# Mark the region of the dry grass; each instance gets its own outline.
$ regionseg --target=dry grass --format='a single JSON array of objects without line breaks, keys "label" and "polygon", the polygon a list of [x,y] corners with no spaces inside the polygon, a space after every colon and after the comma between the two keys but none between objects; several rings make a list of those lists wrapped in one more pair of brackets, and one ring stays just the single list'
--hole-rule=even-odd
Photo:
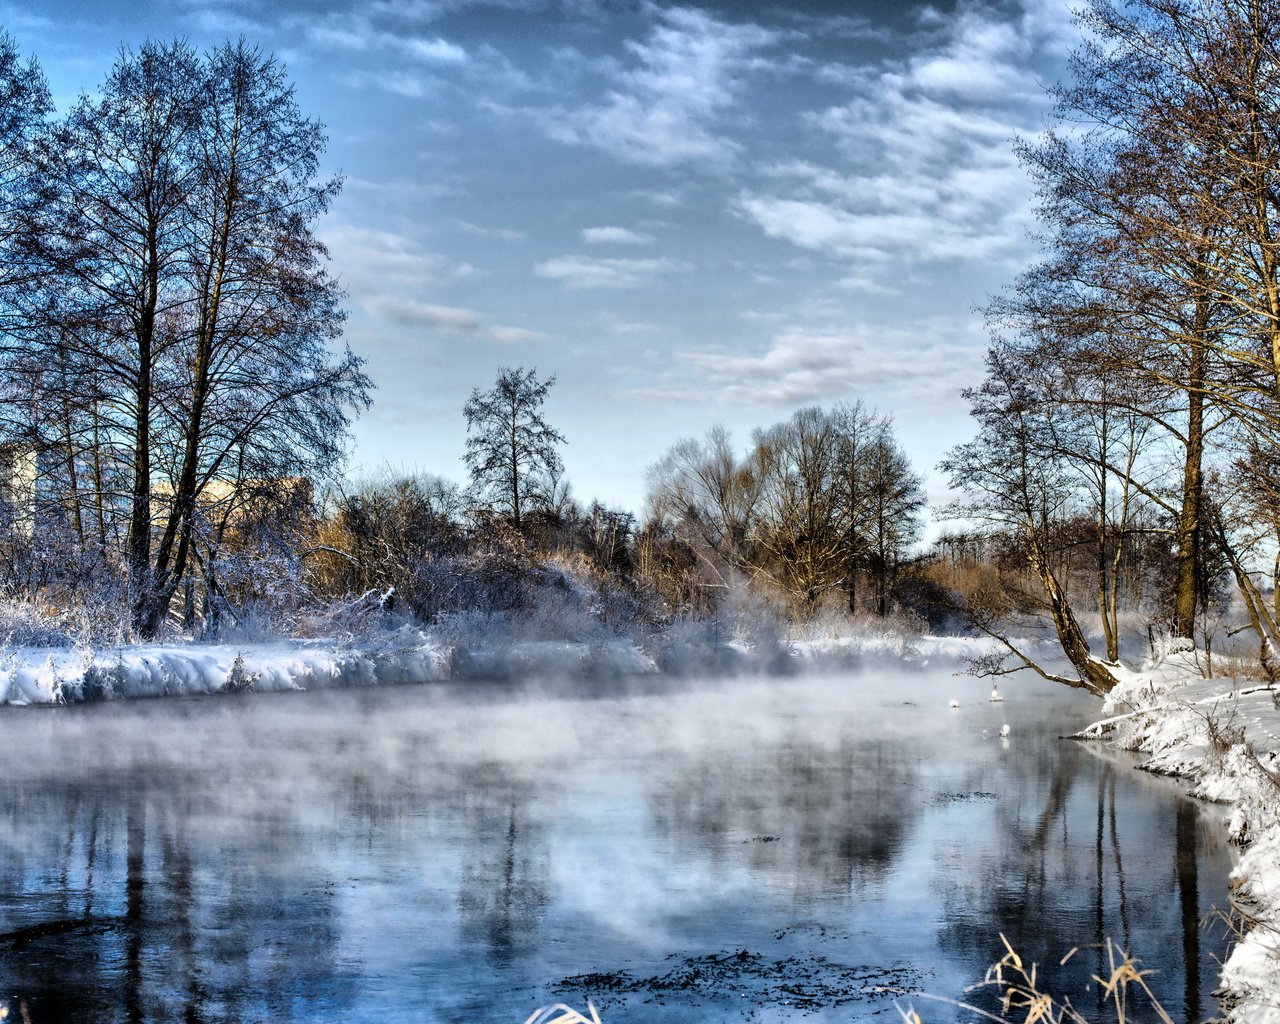
[{"label": "dry grass", "polygon": [[564,1004],[556,1004],[552,1006],[538,1009],[526,1020],[524,1024],[601,1024],[600,1019],[593,1005],[589,1002],[587,1007],[591,1017],[586,1017],[579,1012]]},{"label": "dry grass", "polygon": [[[1005,937],[1000,935],[1006,954],[989,969],[983,982],[978,988],[994,987],[1000,996],[1001,1010],[999,1015],[969,1004],[956,1004],[984,1019],[1002,1024],[1103,1024],[1089,1021],[1072,1006],[1069,999],[1056,997],[1043,991],[1040,985],[1035,964],[1027,966]],[[1156,999],[1145,981],[1150,972],[1139,969],[1139,962],[1107,940],[1106,946],[1108,967],[1107,977],[1093,976],[1110,1007],[1114,1024],[1124,1024],[1133,1019],[1130,1015],[1135,1003],[1144,1004],[1143,1020],[1154,1019],[1161,1024],[1174,1024],[1173,1020]],[[924,1024],[924,1020],[914,1008],[899,1009],[904,1024]],[[1078,952],[1078,948],[1070,951],[1059,963],[1065,964]]]}]

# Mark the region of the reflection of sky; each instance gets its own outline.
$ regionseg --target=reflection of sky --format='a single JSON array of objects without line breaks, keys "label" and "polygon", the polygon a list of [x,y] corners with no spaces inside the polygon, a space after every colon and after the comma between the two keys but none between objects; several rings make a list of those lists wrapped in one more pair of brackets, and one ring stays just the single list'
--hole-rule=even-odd
[{"label": "reflection of sky", "polygon": [[[743,949],[770,959],[823,957],[836,964],[926,967],[928,990],[953,995],[982,976],[1004,932],[1030,944],[1023,952],[1046,962],[1095,934],[1099,891],[1104,933],[1128,939],[1166,972],[1178,1007],[1180,943],[1173,788],[1053,738],[1082,720],[1090,705],[1070,693],[1012,679],[1004,706],[974,700],[951,712],[946,699],[979,688],[971,679],[870,675],[831,680],[798,679],[710,684],[690,692],[516,700],[505,687],[422,687],[22,711],[0,714],[0,744],[11,756],[0,789],[0,931],[86,914],[117,921],[101,933],[76,933],[10,952],[4,992],[39,990],[43,958],[65,956],[58,991],[107,1001],[99,1019],[120,1019],[130,940],[136,938],[148,1006],[179,1005],[198,989],[202,1010],[231,1020],[268,1006],[277,1020],[312,1019],[342,1005],[379,1020],[514,1019],[553,997],[556,979],[599,970],[657,977],[687,957]],[[1200,857],[1198,898],[1202,911],[1225,894],[1226,854]],[[654,1006],[614,1007],[629,1020],[653,1019]],[[1095,874],[1100,786],[1104,876]],[[1007,747],[991,735],[1007,719],[1015,732]],[[132,891],[146,927],[129,930]],[[145,826],[128,840],[128,816]]]},{"label": "reflection of sky", "polygon": [[120,45],[136,45],[144,33],[203,44],[240,34],[285,58],[303,109],[329,126],[328,169],[346,174],[346,188],[321,230],[350,295],[347,337],[378,383],[377,404],[358,426],[357,460],[461,476],[462,405],[470,389],[490,382],[498,365],[525,365],[559,377],[546,413],[568,438],[566,469],[579,495],[639,509],[644,469],[675,441],[724,420],[740,441],[803,404],[859,398],[893,414],[919,468],[931,472],[944,444],[968,433],[958,388],[979,381],[986,336],[971,308],[1007,282],[1029,258],[1030,188],[1010,152],[1013,136],[1037,131],[1048,106],[1040,85],[1058,79],[1074,36],[1064,0],[762,4],[584,3],[573,0],[354,0],[344,5],[303,0],[49,0],[37,4],[0,2],[0,20],[46,67],[60,107],[98,84]]}]

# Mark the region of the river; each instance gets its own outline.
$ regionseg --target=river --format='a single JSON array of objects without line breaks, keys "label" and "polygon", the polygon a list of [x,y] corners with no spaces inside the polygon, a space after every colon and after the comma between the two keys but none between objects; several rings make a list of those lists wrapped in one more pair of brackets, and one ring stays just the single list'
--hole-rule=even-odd
[{"label": "river", "polygon": [[988,686],[944,667],[766,679],[601,682],[579,686],[436,685],[0,710],[0,1004],[18,1021],[487,1021],[519,1023],[541,1004],[594,1002],[607,1023],[747,1020],[898,1021],[893,1005],[914,1002],[927,1022],[963,1019],[952,1003],[908,996],[912,991],[992,1006],[991,993],[964,993],[1001,954],[1001,933],[1088,1014],[1098,994],[1084,990],[1108,939],[1139,954],[1163,1003],[1179,1021],[1212,1016],[1222,932],[1199,924],[1225,898],[1230,859],[1213,812],[1181,797],[1178,785],[1132,770],[1126,759],[1061,740],[1098,710],[1091,698],[1027,678],[1004,683],[1005,703],[988,703]]}]

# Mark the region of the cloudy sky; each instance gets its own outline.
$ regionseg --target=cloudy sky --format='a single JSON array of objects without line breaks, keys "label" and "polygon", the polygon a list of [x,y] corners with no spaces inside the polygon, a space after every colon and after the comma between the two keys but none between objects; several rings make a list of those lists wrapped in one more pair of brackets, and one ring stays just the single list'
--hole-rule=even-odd
[{"label": "cloudy sky", "polygon": [[567,438],[566,471],[577,497],[642,510],[645,470],[674,442],[723,422],[745,447],[752,429],[785,418],[799,406],[860,398],[894,417],[902,441],[935,492],[944,484],[933,467],[946,448],[970,434],[960,388],[979,380],[985,336],[975,308],[1032,258],[1030,191],[1009,147],[1013,137],[1038,131],[1048,107],[1043,86],[1059,79],[1076,34],[1064,0],[789,0],[688,5],[618,0],[0,0],[0,22],[45,68],[60,108],[101,81],[120,46],[179,35],[200,46],[240,34],[284,58],[304,111],[329,127],[328,169],[346,176],[342,196],[320,228],[349,296],[348,342],[366,360],[379,390],[356,430],[353,473],[389,465],[464,480],[462,406],[471,388],[489,385],[500,366],[521,366],[557,376],[545,413]]}]

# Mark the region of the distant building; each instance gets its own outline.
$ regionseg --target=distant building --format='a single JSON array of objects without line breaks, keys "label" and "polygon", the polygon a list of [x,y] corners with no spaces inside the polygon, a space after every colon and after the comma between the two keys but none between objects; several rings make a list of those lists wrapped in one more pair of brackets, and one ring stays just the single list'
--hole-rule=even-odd
[{"label": "distant building", "polygon": [[37,520],[41,458],[38,450],[29,445],[12,443],[0,445],[0,526],[27,537],[33,536]]},{"label": "distant building", "polygon": [[[216,478],[205,483],[198,496],[197,508],[212,528],[224,531],[226,539],[234,543],[259,525],[293,525],[299,523],[312,512],[315,486],[308,477],[281,477],[273,479],[251,479],[239,482]],[[166,527],[174,489],[170,483],[161,483],[152,488],[153,497],[160,499],[152,510],[154,527],[161,532]]]}]

